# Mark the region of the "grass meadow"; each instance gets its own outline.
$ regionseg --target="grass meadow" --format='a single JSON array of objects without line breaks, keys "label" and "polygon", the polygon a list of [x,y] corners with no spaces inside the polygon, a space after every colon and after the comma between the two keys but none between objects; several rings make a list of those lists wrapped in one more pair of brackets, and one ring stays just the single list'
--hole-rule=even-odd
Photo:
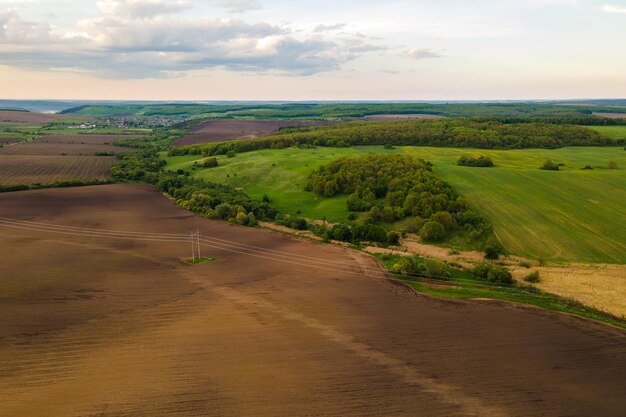
[{"label": "grass meadow", "polygon": [[[486,150],[420,147],[400,147],[390,150],[378,147],[328,148],[319,147],[312,149],[297,149],[268,150],[239,154],[232,158],[218,157],[220,166],[208,169],[198,168],[192,171],[201,178],[242,188],[251,196],[260,198],[266,193],[276,208],[285,213],[300,213],[307,218],[335,221],[345,220],[348,214],[345,202],[348,197],[320,198],[304,190],[310,171],[341,156],[354,156],[362,154],[403,152],[433,162],[435,171],[493,223],[495,232],[511,253],[530,258],[557,261],[624,263],[626,259],[626,153],[623,148],[564,148],[556,150],[531,149],[527,150]],[[466,154],[490,156],[497,166],[493,168],[458,167],[455,160]],[[168,169],[192,170],[193,162],[202,158],[192,156],[168,157]],[[545,171],[538,169],[548,158],[562,165],[560,171]],[[615,161],[619,169],[607,169],[609,160]],[[582,170],[588,164],[594,170]]]}]

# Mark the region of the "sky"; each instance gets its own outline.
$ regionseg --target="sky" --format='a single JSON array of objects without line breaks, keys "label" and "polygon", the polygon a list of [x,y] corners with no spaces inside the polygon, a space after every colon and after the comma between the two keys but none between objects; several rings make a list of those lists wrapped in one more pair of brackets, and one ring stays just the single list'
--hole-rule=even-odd
[{"label": "sky", "polygon": [[375,0],[314,0],[0,0],[0,99],[213,100],[509,100],[534,99],[626,98],[626,0]]}]

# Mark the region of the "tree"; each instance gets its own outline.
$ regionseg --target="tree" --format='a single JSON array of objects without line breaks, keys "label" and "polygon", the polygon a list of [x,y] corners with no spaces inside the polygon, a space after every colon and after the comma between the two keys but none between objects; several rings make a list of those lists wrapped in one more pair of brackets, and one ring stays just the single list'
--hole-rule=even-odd
[{"label": "tree", "polygon": [[420,230],[420,236],[424,241],[429,242],[440,242],[444,240],[446,236],[446,232],[444,226],[437,222],[433,221],[429,221],[424,224]]},{"label": "tree", "polygon": [[435,213],[431,216],[431,220],[440,223],[448,231],[455,229],[458,226],[453,216],[449,212],[445,211],[440,211]]},{"label": "tree", "polygon": [[483,249],[485,253],[485,259],[496,260],[500,257],[500,255],[504,254],[504,248],[501,244],[496,238],[492,236],[486,241]]},{"label": "tree", "polygon": [[352,238],[352,232],[349,226],[344,224],[337,224],[332,227],[330,233],[331,237],[336,240],[349,242]]}]

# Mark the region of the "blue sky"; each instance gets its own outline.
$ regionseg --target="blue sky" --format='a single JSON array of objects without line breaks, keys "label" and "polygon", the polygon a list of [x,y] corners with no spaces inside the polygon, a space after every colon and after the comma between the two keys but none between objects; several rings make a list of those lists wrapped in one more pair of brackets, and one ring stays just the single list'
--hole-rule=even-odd
[{"label": "blue sky", "polygon": [[382,1],[184,0],[20,0],[0,0],[0,82],[3,98],[146,99],[181,100],[257,99],[276,100],[347,100],[526,99],[626,97],[626,0],[588,0]]}]

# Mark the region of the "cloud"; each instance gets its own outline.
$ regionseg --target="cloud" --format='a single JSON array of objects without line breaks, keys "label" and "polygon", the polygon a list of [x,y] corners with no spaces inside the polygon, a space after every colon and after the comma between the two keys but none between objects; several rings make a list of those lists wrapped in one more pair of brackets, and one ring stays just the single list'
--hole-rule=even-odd
[{"label": "cloud", "polygon": [[315,27],[313,31],[315,33],[319,33],[330,32],[340,30],[348,26],[344,23],[339,23],[337,24],[333,24],[327,25],[321,24]]},{"label": "cloud", "polygon": [[186,1],[165,2],[160,0],[100,0],[96,2],[96,6],[100,12],[106,15],[121,16],[127,16],[133,18],[149,18],[157,16],[180,12],[187,9],[191,8],[191,4]]},{"label": "cloud", "polygon": [[362,38],[348,35],[328,39],[320,34],[295,33],[284,27],[267,23],[249,23],[240,19],[207,17],[197,18],[176,16],[177,12],[187,9],[190,5],[185,1],[141,0],[101,0],[97,4],[100,15],[80,21],[71,30],[55,28],[44,22],[33,22],[22,19],[15,11],[0,11],[0,60],[4,65],[39,70],[69,68],[103,77],[129,78],[168,77],[185,71],[220,68],[236,71],[275,72],[290,75],[309,75],[338,69],[346,62],[357,58],[368,52],[380,50],[384,47],[366,43]]},{"label": "cloud", "polygon": [[173,2],[167,2],[159,0],[100,0],[96,2],[96,6],[100,12],[106,15],[119,16],[126,16],[132,18],[149,18],[157,16],[180,12],[187,9],[191,8],[191,3],[182,0]]},{"label": "cloud", "polygon": [[626,7],[622,7],[609,5],[605,5],[601,7],[601,10],[606,13],[617,14],[626,14]]},{"label": "cloud", "polygon": [[256,0],[219,0],[217,4],[222,7],[226,8],[232,13],[244,13],[248,11],[261,9],[260,3]]},{"label": "cloud", "polygon": [[404,51],[401,55],[406,58],[409,58],[418,60],[430,58],[439,58],[442,56],[434,52],[429,49],[409,49]]}]

